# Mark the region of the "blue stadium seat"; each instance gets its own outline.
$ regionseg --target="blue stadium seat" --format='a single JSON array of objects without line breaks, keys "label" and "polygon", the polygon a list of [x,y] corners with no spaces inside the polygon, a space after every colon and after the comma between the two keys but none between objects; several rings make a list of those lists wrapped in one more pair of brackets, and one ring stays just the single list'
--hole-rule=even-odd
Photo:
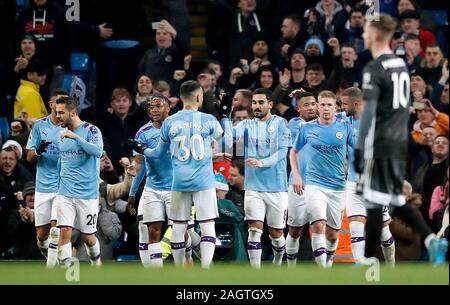
[{"label": "blue stadium seat", "polygon": [[25,2],[27,1],[23,0],[16,0],[16,5],[18,8],[22,8],[24,7],[26,3]]},{"label": "blue stadium seat", "polygon": [[121,261],[137,261],[139,260],[138,256],[134,255],[121,255],[119,256],[118,256],[116,260],[120,262]]},{"label": "blue stadium seat", "polygon": [[0,141],[1,142],[0,144],[2,144],[8,140],[10,135],[10,126],[7,118],[5,117],[0,117],[0,136],[1,134]]},{"label": "blue stadium seat", "polygon": [[447,11],[445,10],[423,10],[423,13],[430,17],[434,23],[435,24],[438,26],[443,26],[448,25],[447,15]]},{"label": "blue stadium seat", "polygon": [[85,72],[90,70],[90,59],[88,54],[86,53],[72,53],[71,56],[71,70],[74,72]]},{"label": "blue stadium seat", "polygon": [[107,40],[102,43],[102,46],[113,49],[126,49],[133,48],[139,45],[139,41],[135,40]]}]

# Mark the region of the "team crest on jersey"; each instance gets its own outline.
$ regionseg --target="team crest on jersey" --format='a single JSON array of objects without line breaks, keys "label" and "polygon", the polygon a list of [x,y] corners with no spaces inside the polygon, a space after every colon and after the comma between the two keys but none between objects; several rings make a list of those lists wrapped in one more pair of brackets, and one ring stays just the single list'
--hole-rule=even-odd
[{"label": "team crest on jersey", "polygon": [[165,61],[169,63],[173,61],[173,59],[171,55],[167,55],[165,58]]},{"label": "team crest on jersey", "polygon": [[343,137],[343,133],[340,131],[339,130],[336,134],[336,138],[338,139],[342,139]]},{"label": "team crest on jersey", "polygon": [[275,127],[273,126],[269,126],[267,130],[269,134],[270,133],[273,133],[275,131]]}]

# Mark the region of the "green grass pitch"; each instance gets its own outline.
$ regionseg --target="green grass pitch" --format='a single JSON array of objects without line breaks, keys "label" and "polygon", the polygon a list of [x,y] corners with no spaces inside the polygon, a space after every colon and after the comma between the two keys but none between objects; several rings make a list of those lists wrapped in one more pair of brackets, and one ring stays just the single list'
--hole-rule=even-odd
[{"label": "green grass pitch", "polygon": [[296,268],[288,269],[285,262],[282,267],[271,266],[270,262],[265,262],[260,270],[255,270],[246,265],[217,262],[208,270],[204,270],[199,267],[199,261],[194,267],[187,269],[178,269],[170,262],[165,264],[164,269],[144,269],[139,262],[106,262],[100,269],[91,268],[87,262],[80,262],[79,281],[66,281],[66,270],[58,268],[51,270],[46,269],[44,262],[1,261],[0,266],[0,285],[41,284],[144,284],[177,285],[189,284],[194,285],[220,285],[224,284],[235,285],[287,285],[310,284],[314,285],[329,284],[339,285],[348,284],[361,284],[365,285],[382,284],[423,284],[432,285],[436,284],[449,285],[449,265],[434,267],[427,263],[398,263],[395,269],[390,269],[381,264],[379,270],[379,281],[366,281],[366,273],[376,274],[366,267],[357,267],[347,264],[335,264],[332,269],[319,269],[313,262],[299,262]]}]

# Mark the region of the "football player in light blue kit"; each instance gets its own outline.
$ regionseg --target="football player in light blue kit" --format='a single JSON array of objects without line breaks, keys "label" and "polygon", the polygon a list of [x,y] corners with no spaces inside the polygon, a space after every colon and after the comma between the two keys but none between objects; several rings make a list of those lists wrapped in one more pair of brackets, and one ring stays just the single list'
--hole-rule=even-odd
[{"label": "football player in light blue kit", "polygon": [[[142,262],[145,267],[163,267],[162,250],[160,240],[162,225],[168,215],[171,203],[172,169],[172,163],[169,148],[160,158],[146,158],[141,154],[135,152],[135,156],[134,161],[137,168],[137,175],[133,180],[129,194],[128,205],[134,207],[135,195],[138,188],[144,177],[146,177],[146,183],[140,201],[138,209],[139,231],[139,250]],[[169,114],[170,108],[168,99],[161,94],[153,94],[147,101],[147,110],[153,121],[146,124],[136,133],[135,140],[145,145],[150,148],[155,148],[160,140],[160,129],[162,124]],[[136,212],[133,207],[130,213],[135,214]]]},{"label": "football player in light blue kit", "polygon": [[185,262],[185,235],[187,224],[190,219],[193,202],[196,210],[196,220],[200,223],[201,233],[201,240],[200,247],[202,268],[209,268],[214,254],[216,237],[214,219],[218,217],[218,211],[215,187],[215,180],[212,162],[213,158],[213,140],[219,141],[223,135],[223,130],[218,121],[212,116],[198,111],[203,102],[203,91],[200,85],[194,81],[187,81],[180,87],[180,96],[184,105],[183,110],[171,116],[164,121],[161,128],[161,137],[156,149],[142,148],[145,156],[150,158],[159,157],[170,147],[173,172],[172,197],[172,203],[169,216],[173,223],[173,230],[171,240],[171,246],[175,264],[182,267]]},{"label": "football player in light blue kit", "polygon": [[52,94],[49,104],[51,110],[51,114],[44,118],[37,120],[34,124],[27,143],[27,161],[31,163],[37,162],[35,202],[35,222],[37,237],[37,245],[47,259],[47,267],[51,268],[55,266],[57,262],[58,250],[59,230],[56,226],[56,205],[54,202],[59,186],[59,173],[60,169],[59,160],[59,151],[58,140],[59,134],[63,129],[57,119],[55,109],[55,102],[58,97],[70,95],[67,91],[60,89],[56,89]]},{"label": "football player in light blue kit", "polygon": [[[356,263],[360,263],[364,259],[365,241],[365,227],[367,212],[362,197],[356,193],[357,174],[354,168],[353,159],[353,148],[350,148],[348,154],[348,172],[346,186],[346,209],[351,237],[351,242],[352,252],[355,259]],[[359,124],[363,109],[363,95],[360,89],[355,87],[351,87],[344,90],[341,97],[345,111],[345,119],[350,123],[354,130],[355,136],[357,136],[357,132],[359,128]],[[383,226],[380,237],[381,243],[381,248],[387,264],[392,267],[395,265],[395,242],[393,237],[389,228],[389,224],[391,220],[387,207],[383,207]]]},{"label": "football player in light blue kit", "polygon": [[80,120],[77,113],[77,102],[71,97],[62,97],[56,99],[56,114],[63,127],[69,128],[60,134],[59,143],[61,168],[58,194],[55,200],[57,207],[57,225],[60,229],[60,237],[59,242],[60,252],[59,256],[60,262],[66,266],[70,265],[72,252],[71,238],[73,227],[81,231],[81,237],[84,243],[92,266],[101,266],[99,243],[95,235],[98,212],[100,166],[100,159],[103,152],[103,145],[102,136],[99,129],[95,126]]},{"label": "football player in light blue kit", "polygon": [[[302,233],[303,226],[309,222],[307,217],[305,200],[303,190],[294,190],[293,181],[294,174],[302,174],[302,181],[305,181],[305,172],[308,154],[307,152],[308,148],[304,147],[298,156],[303,156],[297,160],[292,149],[289,154],[290,162],[296,162],[297,166],[290,168],[298,168],[300,163],[300,173],[291,171],[289,178],[288,199],[288,217],[287,222],[289,229],[286,239],[286,255],[288,266],[293,268],[296,264],[299,247],[299,240]],[[299,116],[292,119],[289,123],[292,139],[292,144],[294,145],[300,129],[305,123],[317,118],[317,102],[315,97],[312,93],[301,90],[295,90],[289,95],[296,98],[297,104],[297,109]]]},{"label": "football player in light blue kit", "polygon": [[245,193],[244,202],[245,218],[248,222],[249,232],[247,247],[251,266],[260,269],[262,252],[261,241],[264,220],[267,220],[274,255],[273,264],[281,265],[286,243],[283,233],[286,224],[287,208],[287,193],[288,189],[286,160],[288,150],[291,145],[291,136],[288,124],[284,118],[270,114],[273,106],[271,90],[262,88],[254,90],[252,98],[252,107],[254,119],[243,120],[233,128],[233,135],[237,143],[244,143],[245,171]]},{"label": "football player in light blue kit", "polygon": [[[332,266],[333,256],[338,244],[338,233],[340,229],[345,206],[345,162],[348,146],[354,147],[354,135],[352,127],[346,121],[335,119],[336,95],[330,91],[322,91],[318,97],[318,106],[319,118],[302,126],[293,149],[295,157],[304,146],[310,149],[313,157],[308,159],[306,169],[305,182],[302,181],[301,175],[294,175],[293,187],[297,190],[303,189],[303,182],[305,186],[304,190],[308,216],[312,226],[312,249],[315,260],[320,267]],[[297,172],[300,170],[296,167],[293,171]]]}]

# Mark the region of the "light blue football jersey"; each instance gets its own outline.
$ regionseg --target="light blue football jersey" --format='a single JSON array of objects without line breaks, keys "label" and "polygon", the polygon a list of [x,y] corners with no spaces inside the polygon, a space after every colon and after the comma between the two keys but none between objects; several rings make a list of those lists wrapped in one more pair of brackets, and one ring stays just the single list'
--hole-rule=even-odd
[{"label": "light blue football jersey", "polygon": [[[154,158],[144,157],[145,161],[143,165],[146,171],[146,186],[156,190],[171,190],[173,173],[171,156],[169,148],[167,149],[165,154],[158,158]],[[136,134],[135,139],[141,143],[145,143],[150,148],[155,148],[158,144],[161,134],[160,130],[154,126],[152,122],[149,122],[142,127]],[[138,154],[135,151],[134,154]]]},{"label": "light blue football jersey", "polygon": [[166,119],[163,123],[161,129],[161,141],[170,145],[170,150],[173,172],[173,177],[172,190],[180,192],[195,192],[215,188],[215,180],[212,159],[213,155],[212,144],[213,139],[219,141],[223,135],[223,130],[220,124],[214,116],[200,112],[196,110],[182,110]]},{"label": "light blue football jersey", "polygon": [[49,193],[57,193],[59,186],[60,163],[59,160],[59,134],[67,129],[54,124],[51,120],[51,116],[46,117],[38,120],[33,125],[27,144],[26,149],[31,150],[36,150],[42,141],[50,141],[52,142],[47,148],[46,152],[42,153],[37,159],[36,186],[36,192]]},{"label": "light blue football jersey", "polygon": [[[347,180],[351,182],[356,182],[357,180],[357,175],[354,166],[353,162],[354,158],[354,148],[349,146],[348,155],[348,171]],[[357,141],[358,132],[360,124],[360,120],[355,118],[354,116],[351,116],[347,117],[347,122],[352,126],[354,135],[355,135],[355,144]]]},{"label": "light blue football jersey", "polygon": [[60,184],[58,193],[67,197],[82,199],[97,199],[99,194],[100,164],[100,160],[103,150],[103,142],[101,133],[98,127],[82,121],[82,124],[73,132],[77,135],[76,139],[65,138],[59,141],[61,161]]},{"label": "light blue football jersey", "polygon": [[288,149],[292,144],[291,135],[288,123],[284,118],[274,115],[266,121],[262,121],[258,119],[251,119],[243,120],[233,128],[233,137],[244,145],[244,156],[245,160],[250,158],[257,159],[263,162],[263,167],[255,168],[246,166],[244,188],[248,190],[262,192],[286,192],[288,187],[287,182],[287,165],[286,160]]},{"label": "light blue football jersey", "polygon": [[295,149],[299,151],[305,146],[309,146],[311,155],[306,168],[306,185],[314,185],[337,191],[345,190],[345,162],[348,146],[353,147],[355,142],[353,130],[349,123],[343,120],[337,119],[329,126],[321,124],[318,119],[303,125],[297,138],[295,145]]},{"label": "light blue football jersey", "polygon": [[[295,142],[299,133],[301,126],[307,122],[303,119],[299,117],[294,117],[296,118],[291,119],[289,123],[289,125],[291,133],[292,143],[292,147],[296,146],[295,145]],[[308,152],[308,147],[303,147],[301,152],[298,154],[298,158],[297,160],[301,176],[303,183],[305,183],[306,176],[305,175],[306,171],[307,159],[309,155]],[[289,176],[289,185],[293,185],[293,175],[292,170]],[[300,159],[300,155],[301,153],[301,157]]]}]

